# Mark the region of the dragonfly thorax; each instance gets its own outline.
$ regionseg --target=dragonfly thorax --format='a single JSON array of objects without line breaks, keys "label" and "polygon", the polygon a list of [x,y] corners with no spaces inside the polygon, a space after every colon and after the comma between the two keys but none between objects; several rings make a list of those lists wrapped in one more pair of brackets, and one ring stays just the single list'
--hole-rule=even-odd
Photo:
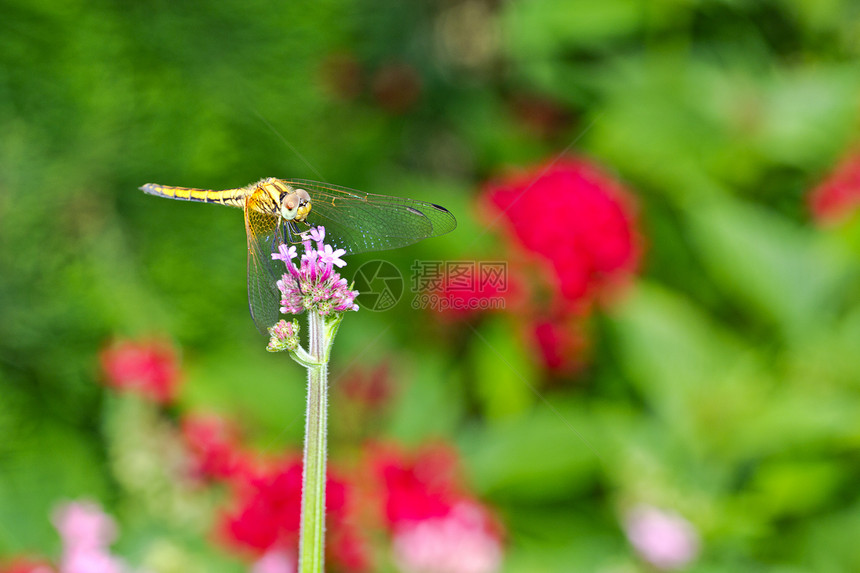
[{"label": "dragonfly thorax", "polygon": [[293,221],[304,222],[311,209],[311,196],[306,190],[298,188],[286,181],[275,178],[266,178],[250,186],[246,207],[262,213],[272,215],[286,221]]}]

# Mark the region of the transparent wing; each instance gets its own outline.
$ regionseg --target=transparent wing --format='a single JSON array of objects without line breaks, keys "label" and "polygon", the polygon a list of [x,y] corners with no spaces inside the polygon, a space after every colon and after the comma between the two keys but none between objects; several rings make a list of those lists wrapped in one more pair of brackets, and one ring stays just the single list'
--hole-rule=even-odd
[{"label": "transparent wing", "polygon": [[263,335],[268,336],[268,328],[274,325],[279,319],[280,297],[276,284],[284,272],[284,264],[280,261],[272,261],[271,252],[277,252],[279,244],[284,243],[283,226],[278,227],[278,217],[245,208],[245,220],[248,248],[248,266],[247,275],[249,306],[251,314],[257,328]]},{"label": "transparent wing", "polygon": [[424,239],[448,233],[456,227],[456,220],[450,212],[437,204],[406,198],[371,194],[325,183],[298,179],[284,180],[287,184],[307,190],[311,198],[311,210],[307,219],[309,226],[323,225],[326,229],[326,242],[336,247],[345,249],[348,254],[392,249],[409,245]]}]

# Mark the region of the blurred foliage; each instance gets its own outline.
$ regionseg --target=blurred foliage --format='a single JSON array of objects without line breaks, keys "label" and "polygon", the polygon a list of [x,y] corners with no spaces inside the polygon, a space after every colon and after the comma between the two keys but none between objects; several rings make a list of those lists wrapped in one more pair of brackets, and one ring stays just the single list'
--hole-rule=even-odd
[{"label": "blurred foliage", "polygon": [[[119,414],[98,383],[97,352],[112,338],[164,333],[181,348],[186,379],[178,410],[212,409],[240,420],[258,447],[273,451],[301,444],[304,373],[282,355],[269,355],[246,312],[244,232],[239,211],[156,199],[136,190],[146,182],[214,188],[238,187],[265,176],[320,179],[374,192],[430,199],[456,213],[460,227],[451,235],[383,255],[408,275],[411,261],[505,257],[497,228],[488,229],[473,205],[482,181],[506,168],[550,160],[565,151],[587,154],[609,167],[636,192],[647,254],[642,276],[617,306],[593,321],[590,366],[561,380],[549,378],[520,329],[521,317],[506,313],[450,324],[412,309],[405,298],[393,311],[350,315],[341,328],[332,366],[334,385],[351,366],[390,363],[398,389],[375,434],[413,444],[441,436],[459,446],[474,489],[497,509],[508,532],[507,571],[636,571],[640,566],[623,535],[618,517],[627,505],[641,501],[675,509],[697,526],[704,543],[693,571],[847,571],[860,569],[860,502],[855,485],[860,477],[860,268],[857,220],[840,229],[816,229],[804,210],[804,195],[858,135],[860,105],[860,4],[843,0],[593,2],[550,0],[499,3],[492,0],[276,3],[254,1],[113,3],[4,0],[0,5],[0,444],[0,555],[27,552],[56,555],[58,542],[47,518],[57,500],[88,495],[118,510],[132,563],[195,562],[200,570],[234,570],[166,516],[124,503],[128,488],[112,468]],[[335,409],[332,445],[333,464],[357,437]],[[374,255],[351,259],[349,269]]]}]

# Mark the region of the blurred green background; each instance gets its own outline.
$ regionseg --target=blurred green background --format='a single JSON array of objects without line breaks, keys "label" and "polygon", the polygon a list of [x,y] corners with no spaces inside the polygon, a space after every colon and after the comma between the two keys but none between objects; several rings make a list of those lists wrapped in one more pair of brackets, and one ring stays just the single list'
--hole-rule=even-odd
[{"label": "blurred green background", "polygon": [[[500,311],[440,325],[433,313],[413,311],[407,298],[387,313],[359,312],[345,318],[334,350],[331,458],[335,464],[367,436],[415,444],[442,437],[457,446],[471,491],[496,511],[506,531],[504,571],[648,571],[625,539],[620,517],[628,503],[648,503],[680,513],[696,527],[703,545],[689,571],[860,571],[860,312],[858,223],[819,229],[806,209],[806,196],[857,138],[860,115],[860,4],[846,0],[680,1],[584,0],[284,3],[228,0],[208,3],[0,1],[0,557],[30,552],[55,557],[59,543],[47,517],[57,500],[83,496],[98,499],[118,517],[126,544],[120,549],[133,563],[158,525],[141,524],[111,466],[111,396],[99,383],[98,353],[109,340],[159,335],[181,348],[185,382],[172,416],[183,410],[210,409],[239,420],[257,448],[274,451],[301,446],[305,374],[285,356],[268,354],[248,315],[245,290],[245,239],[240,211],[148,197],[137,189],[146,182],[220,189],[241,186],[265,176],[324,180],[367,191],[432,200],[454,211],[460,224],[455,233],[382,255],[408,275],[413,260],[503,259],[506,253],[498,227],[488,229],[475,204],[483,183],[506,168],[550,161],[564,151],[589,156],[620,178],[633,194],[644,248],[642,268],[618,302],[590,318],[587,366],[561,377],[549,376],[520,330],[523,317]],[[350,404],[337,400],[337,379],[352,368],[389,364],[394,388],[391,407],[358,427],[348,424]],[[201,553],[209,571],[229,566],[195,540],[175,536],[175,545]],[[348,270],[375,255],[351,258]]]}]

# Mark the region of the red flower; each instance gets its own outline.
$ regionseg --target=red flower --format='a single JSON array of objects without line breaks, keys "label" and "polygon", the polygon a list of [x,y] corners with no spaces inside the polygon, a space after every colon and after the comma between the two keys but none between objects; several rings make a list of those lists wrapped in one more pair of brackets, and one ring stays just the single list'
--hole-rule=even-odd
[{"label": "red flower", "polygon": [[361,95],[364,79],[362,65],[354,55],[347,52],[331,53],[323,59],[321,66],[321,83],[329,94],[343,101],[352,101]]},{"label": "red flower", "polygon": [[106,384],[120,391],[133,393],[157,403],[165,404],[171,402],[177,393],[180,377],[177,357],[173,348],[166,343],[154,340],[146,341],[132,341],[128,340],[112,344],[101,352],[100,359]]},{"label": "red flower", "polygon": [[394,557],[400,571],[449,571],[453,573],[490,573],[498,570],[502,552],[502,528],[487,509],[463,491],[457,478],[458,462],[455,451],[443,444],[426,446],[410,456],[393,445],[377,446],[371,450],[370,467],[382,486],[381,498],[387,527],[392,534]]},{"label": "red flower", "polygon": [[353,368],[345,375],[340,387],[343,393],[349,400],[373,409],[379,408],[388,402],[393,390],[388,363],[382,363],[373,368]]},{"label": "red flower", "polygon": [[588,346],[588,341],[582,330],[582,326],[571,321],[566,321],[562,318],[558,317],[542,320],[538,320],[532,324],[534,338],[541,353],[545,366],[554,373],[568,373],[580,365],[577,360],[585,353]]},{"label": "red flower", "polygon": [[192,414],[183,417],[181,424],[182,435],[190,455],[194,474],[202,478],[227,479],[250,467],[249,455],[242,450],[238,428],[227,420],[214,414]]},{"label": "red flower", "polygon": [[372,473],[383,487],[382,496],[385,517],[389,528],[403,523],[415,522],[447,515],[458,501],[463,498],[457,485],[456,476],[457,461],[455,452],[445,445],[426,446],[411,457],[395,446],[387,445],[374,447],[371,452],[370,462]]},{"label": "red flower", "polygon": [[855,149],[847,154],[836,167],[807,197],[810,210],[815,221],[822,225],[834,224],[850,216],[860,205],[860,149]]},{"label": "red flower", "polygon": [[402,114],[410,110],[420,99],[422,91],[422,79],[416,69],[406,63],[390,62],[380,67],[374,74],[371,83],[371,89],[375,99],[382,109],[394,115]]},{"label": "red flower", "polygon": [[628,281],[640,265],[641,247],[630,196],[622,185],[585,158],[566,157],[486,185],[483,201],[494,214],[493,220],[503,219],[512,249],[510,259],[525,263],[511,266],[512,282],[527,285],[531,298],[525,314],[531,321],[531,334],[547,369],[555,373],[569,373],[582,364],[587,342],[581,326],[596,301],[604,299],[615,291],[615,287]]},{"label": "red flower", "polygon": [[556,283],[555,304],[566,311],[575,308],[582,302],[589,302],[605,288],[630,276],[639,265],[640,247],[629,195],[619,183],[585,159],[569,157],[487,185],[484,200],[504,216],[509,233],[521,249],[534,254],[550,263]]},{"label": "red flower", "polygon": [[0,573],[53,573],[54,569],[47,561],[38,559],[22,558],[16,558],[0,566]]},{"label": "red flower", "polygon": [[[291,548],[297,546],[300,526],[302,480],[302,465],[300,459],[286,459],[269,468],[237,475],[234,479],[234,508],[221,516],[220,531],[231,545],[249,550],[256,555],[261,555],[272,548],[283,547]],[[327,549],[331,560],[342,568],[351,571],[364,571],[369,563],[363,543],[350,521],[347,484],[329,474],[326,487]]]},{"label": "red flower", "polygon": [[[301,461],[296,460],[286,462],[270,471],[256,475],[250,473],[243,476],[237,476],[236,491],[237,502],[235,511],[227,513],[223,516],[222,527],[228,538],[237,544],[262,553],[279,543],[288,546],[294,545],[298,538],[301,503],[302,469]],[[331,487],[326,495],[331,495]]]},{"label": "red flower", "polygon": [[522,127],[537,136],[548,139],[554,138],[566,132],[570,126],[572,117],[566,108],[553,100],[539,95],[524,93],[516,93],[510,99],[509,104],[514,115]]}]

